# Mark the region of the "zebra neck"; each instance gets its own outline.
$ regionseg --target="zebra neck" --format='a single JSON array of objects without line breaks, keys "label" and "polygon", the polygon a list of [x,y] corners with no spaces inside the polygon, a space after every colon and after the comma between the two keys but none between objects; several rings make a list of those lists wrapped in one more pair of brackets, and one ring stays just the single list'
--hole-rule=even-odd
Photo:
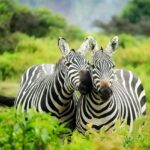
[{"label": "zebra neck", "polygon": [[105,104],[109,105],[111,102],[111,98],[110,98],[107,100],[103,100],[98,92],[97,92],[94,88],[90,94],[89,94],[87,99],[89,99],[87,101],[96,105],[99,107],[103,106],[101,105],[107,105]]}]

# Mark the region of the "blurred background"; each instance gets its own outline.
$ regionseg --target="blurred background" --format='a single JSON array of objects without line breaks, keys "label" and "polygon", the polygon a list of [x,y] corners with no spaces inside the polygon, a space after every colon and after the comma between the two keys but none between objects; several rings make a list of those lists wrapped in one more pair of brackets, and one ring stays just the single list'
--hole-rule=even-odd
[{"label": "blurred background", "polygon": [[121,0],[123,1],[117,0],[112,0],[114,1],[108,0],[18,0],[22,3],[25,4],[34,8],[42,7],[46,7],[49,8],[53,11],[59,13],[66,18],[69,24],[72,24],[80,26],[80,28],[86,31],[97,31],[97,30],[96,26],[92,25],[95,20],[100,20],[104,22],[108,22],[111,18],[114,15],[118,15],[127,2],[127,0]]},{"label": "blurred background", "polygon": [[150,40],[150,0],[10,0],[0,0],[0,95],[12,96],[16,96],[22,74],[31,65],[43,63],[56,63],[61,56],[61,54],[57,46],[57,38],[60,36],[65,37],[69,43],[71,48],[78,49],[80,45],[88,35],[92,35],[103,48],[115,34],[119,36],[119,47],[114,55],[114,59],[117,68],[124,68],[132,71],[139,76],[144,84],[146,91],[148,101],[150,102],[150,86],[148,82],[150,79],[150,50],[149,46]]}]

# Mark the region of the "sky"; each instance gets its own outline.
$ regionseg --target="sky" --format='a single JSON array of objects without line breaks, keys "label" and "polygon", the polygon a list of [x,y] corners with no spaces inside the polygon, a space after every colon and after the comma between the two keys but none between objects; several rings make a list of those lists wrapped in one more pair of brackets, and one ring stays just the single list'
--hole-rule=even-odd
[{"label": "sky", "polygon": [[97,29],[93,25],[94,20],[100,20],[104,22],[108,22],[111,18],[113,16],[119,16],[123,8],[126,4],[128,0],[20,0],[20,2],[24,3],[33,7],[47,7],[51,9],[53,11],[62,14],[67,20],[70,24],[76,25],[80,26],[83,30],[88,31],[96,31]]}]

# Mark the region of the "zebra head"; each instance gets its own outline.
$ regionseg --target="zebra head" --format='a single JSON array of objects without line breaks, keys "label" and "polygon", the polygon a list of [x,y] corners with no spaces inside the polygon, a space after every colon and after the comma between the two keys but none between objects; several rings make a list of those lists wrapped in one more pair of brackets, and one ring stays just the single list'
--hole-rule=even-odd
[{"label": "zebra head", "polygon": [[111,96],[113,92],[112,89],[112,83],[114,79],[115,75],[114,74],[114,67],[115,65],[112,58],[112,53],[114,52],[118,45],[118,38],[116,35],[108,44],[106,48],[105,49],[101,48],[101,49],[94,48],[93,51],[93,63],[91,71],[91,76],[93,84],[94,89],[96,89],[100,95],[102,100],[108,100]]},{"label": "zebra head", "polygon": [[89,62],[85,59],[85,55],[90,47],[91,49],[90,38],[88,38],[81,44],[80,48],[76,51],[72,49],[71,51],[69,47],[69,46],[64,38],[59,38],[58,40],[58,44],[59,48],[62,52],[64,56],[63,59],[64,70],[67,83],[67,85],[71,88],[69,89],[75,90],[79,90],[82,94],[86,94],[88,92],[92,89],[91,85],[92,84],[88,85],[89,84],[91,80],[89,70]]}]

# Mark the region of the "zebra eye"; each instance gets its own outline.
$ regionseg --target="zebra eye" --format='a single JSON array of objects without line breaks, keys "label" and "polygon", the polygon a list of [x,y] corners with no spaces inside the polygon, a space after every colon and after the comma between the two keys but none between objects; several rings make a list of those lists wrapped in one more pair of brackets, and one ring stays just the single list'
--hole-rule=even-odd
[{"label": "zebra eye", "polygon": [[70,62],[66,62],[65,64],[68,68],[71,64]]},{"label": "zebra eye", "polygon": [[96,67],[92,64],[91,67],[93,69]]}]

